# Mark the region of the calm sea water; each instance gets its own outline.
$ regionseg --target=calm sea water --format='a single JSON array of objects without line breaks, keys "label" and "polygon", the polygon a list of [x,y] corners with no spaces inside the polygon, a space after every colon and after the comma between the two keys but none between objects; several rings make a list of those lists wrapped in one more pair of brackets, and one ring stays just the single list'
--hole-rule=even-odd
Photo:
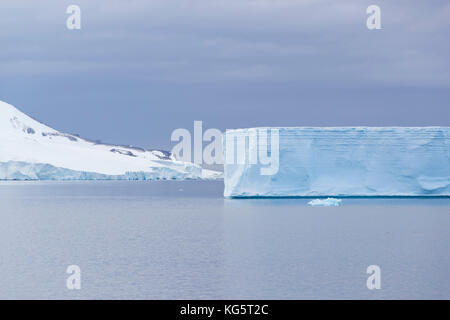
[{"label": "calm sea water", "polygon": [[[125,182],[99,182],[0,182],[0,299],[47,299],[262,299],[396,299],[450,298],[450,199],[344,199],[342,207],[307,207],[308,199],[263,199],[229,200],[222,198],[223,186],[221,182]],[[66,267],[74,264],[81,268],[81,290],[67,290],[66,285]],[[381,290],[369,290],[366,286],[368,265],[378,265],[381,269]]]}]

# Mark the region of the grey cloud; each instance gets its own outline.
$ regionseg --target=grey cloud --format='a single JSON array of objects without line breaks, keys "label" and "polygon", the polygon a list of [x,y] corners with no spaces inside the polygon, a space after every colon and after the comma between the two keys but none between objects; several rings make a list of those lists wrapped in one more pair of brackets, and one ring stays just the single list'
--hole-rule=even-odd
[{"label": "grey cloud", "polygon": [[[366,8],[374,1],[362,0],[337,1],[329,0],[81,0],[74,1],[57,0],[2,0],[0,6],[0,99],[16,104],[26,112],[60,129],[117,143],[130,143],[157,147],[169,140],[171,130],[177,127],[189,127],[193,120],[202,119],[219,128],[260,125],[418,125],[448,124],[450,118],[448,105],[450,80],[450,4],[446,1],[375,1],[381,7],[382,30],[369,31],[366,27]],[[67,6],[73,3],[80,5],[82,12],[82,31],[70,31],[65,28]]]},{"label": "grey cloud", "polygon": [[235,80],[254,78],[258,80],[268,78],[284,81],[342,83],[343,79],[351,85],[352,81],[406,85],[450,85],[450,79],[448,59],[450,47],[445,40],[449,30],[450,6],[442,3],[412,5],[407,1],[381,1],[383,30],[369,31],[365,27],[367,1],[269,1],[265,0],[181,1],[127,1],[77,1],[82,8],[83,30],[77,34],[72,34],[63,27],[66,18],[64,1],[43,1],[38,4],[20,6],[11,2],[1,3],[0,10],[8,17],[0,22],[1,35],[10,45],[0,53],[0,62],[3,72],[10,74],[22,68],[47,73],[86,71],[101,72],[109,68],[113,70],[134,70],[135,63],[140,63],[144,73],[162,72],[161,78],[170,81],[227,81],[235,75]]}]

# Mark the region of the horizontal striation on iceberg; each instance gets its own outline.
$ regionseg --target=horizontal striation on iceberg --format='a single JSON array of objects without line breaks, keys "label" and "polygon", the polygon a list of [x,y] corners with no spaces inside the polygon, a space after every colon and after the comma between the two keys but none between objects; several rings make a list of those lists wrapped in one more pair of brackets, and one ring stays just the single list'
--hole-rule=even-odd
[{"label": "horizontal striation on iceberg", "polygon": [[[286,127],[284,128],[260,128],[227,130],[225,137],[224,196],[229,197],[253,197],[370,196],[450,196],[450,127]],[[263,154],[271,158],[272,170],[267,170],[269,163],[260,161]],[[238,161],[239,146],[245,146],[245,152]]]}]

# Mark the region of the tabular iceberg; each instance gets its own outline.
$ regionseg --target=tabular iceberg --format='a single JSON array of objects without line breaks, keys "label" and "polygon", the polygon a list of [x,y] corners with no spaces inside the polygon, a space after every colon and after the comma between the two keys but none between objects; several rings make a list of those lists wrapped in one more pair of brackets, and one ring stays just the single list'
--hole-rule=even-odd
[{"label": "tabular iceberg", "polygon": [[[229,197],[250,197],[351,196],[450,196],[450,127],[287,127],[285,128],[260,128],[228,130],[225,134],[225,158],[224,177],[225,187],[224,196]],[[259,161],[249,161],[252,157],[256,159],[256,151],[261,144],[261,140],[267,145],[263,151],[277,155],[277,169],[271,174],[262,174],[261,169],[266,166]],[[228,152],[236,146],[229,147],[230,141],[238,141],[236,145],[245,146],[244,161],[234,160],[235,152]],[[277,134],[277,140],[271,139],[267,132],[271,130]]]}]

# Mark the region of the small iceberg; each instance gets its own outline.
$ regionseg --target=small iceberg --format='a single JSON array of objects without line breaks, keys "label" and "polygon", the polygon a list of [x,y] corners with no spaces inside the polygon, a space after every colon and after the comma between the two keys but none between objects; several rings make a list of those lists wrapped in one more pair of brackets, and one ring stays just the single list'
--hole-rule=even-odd
[{"label": "small iceberg", "polygon": [[342,200],[340,199],[332,198],[328,198],[326,199],[315,199],[308,202],[308,205],[311,206],[328,206],[326,207],[333,206],[340,206],[342,202]]}]

